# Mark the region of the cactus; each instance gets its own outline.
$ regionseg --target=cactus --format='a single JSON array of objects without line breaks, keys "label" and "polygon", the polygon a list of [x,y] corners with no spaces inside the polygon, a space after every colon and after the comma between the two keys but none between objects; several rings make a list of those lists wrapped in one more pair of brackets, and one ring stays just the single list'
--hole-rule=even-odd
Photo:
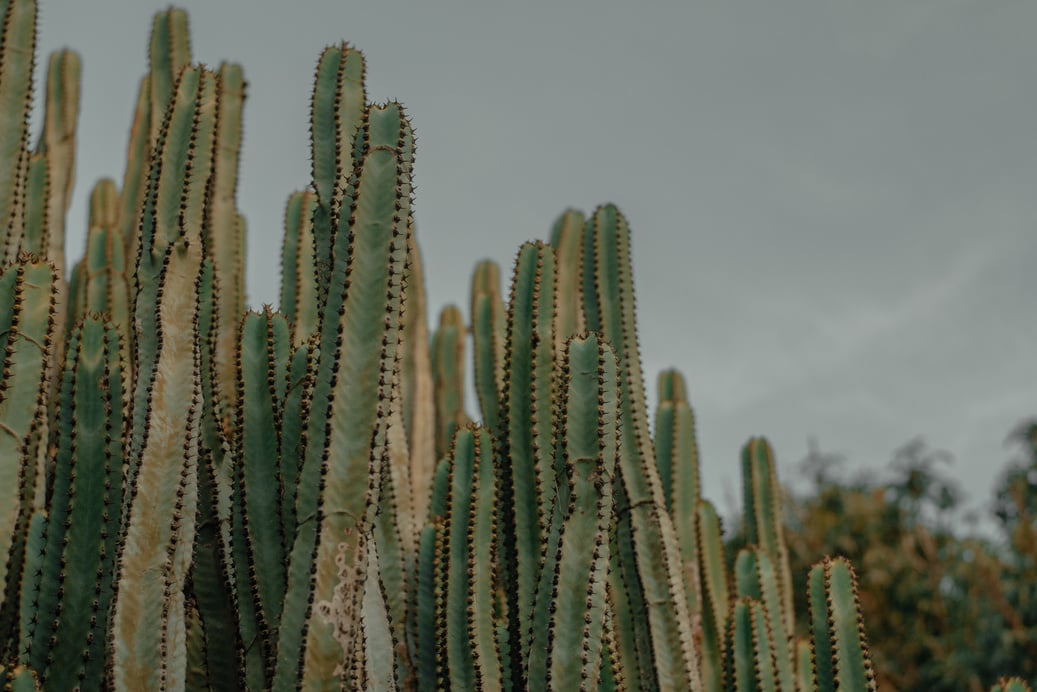
[{"label": "cactus", "polygon": [[0,625],[5,647],[9,649],[8,639],[16,626],[23,575],[20,567],[24,564],[26,535],[33,510],[42,502],[38,486],[42,481],[42,471],[39,467],[38,456],[50,387],[48,365],[54,343],[55,317],[54,297],[58,279],[52,265],[31,255],[21,255],[16,263],[5,268],[0,276],[0,349],[3,359],[0,387],[0,490],[3,494],[0,504],[4,509],[0,516],[0,572],[5,584],[3,599],[0,603]]},{"label": "cactus", "polygon": [[[483,261],[473,274],[468,320],[456,306],[445,309],[430,340],[421,259],[411,218],[414,132],[400,103],[367,104],[363,54],[346,44],[328,47],[318,60],[311,106],[312,181],[289,198],[285,213],[280,308],[246,312],[244,289],[245,224],[236,199],[245,82],[240,66],[225,63],[216,72],[192,65],[186,13],[172,8],[155,16],[146,75],[140,84],[121,189],[108,179],[93,188],[85,254],[63,283],[65,217],[72,184],[80,61],[67,50],[50,57],[44,132],[34,151],[26,144],[37,8],[31,0],[5,0],[0,61],[0,348],[4,358],[0,388],[0,578],[0,684],[11,689],[649,689],[875,689],[851,567],[842,559],[825,559],[809,573],[810,639],[797,639],[774,453],[763,438],[751,438],[742,453],[747,544],[728,574],[718,513],[701,495],[694,420],[684,379],[675,370],[661,373],[654,428],[650,430],[636,329],[629,226],[615,206],[561,214],[549,240],[520,247],[506,303],[496,263]],[[466,338],[470,327],[480,424],[465,414]],[[1025,689],[1021,680],[1002,680],[993,690]]]},{"label": "cactus", "polygon": [[856,578],[852,567],[846,560],[826,558],[811,569],[808,582],[814,650],[813,663],[817,691],[822,692],[852,690],[876,690],[877,686],[864,634],[864,628],[861,620]]},{"label": "cactus", "polygon": [[202,401],[198,324],[204,206],[212,164],[216,110],[217,74],[190,67],[182,69],[173,101],[155,146],[168,160],[153,164],[137,268],[136,323],[137,362],[123,547],[119,559],[119,584],[114,606],[113,643],[114,682],[118,689],[145,689],[183,685],[187,673],[183,589],[191,563],[197,498],[197,469]]},{"label": "cactus", "polygon": [[28,140],[28,122],[31,104],[33,70],[35,55],[37,5],[35,0],[5,0],[0,6],[2,14],[2,34],[0,38],[0,230],[2,241],[0,245],[0,264],[6,264],[15,260],[21,244],[22,226],[24,214],[25,174],[29,163]]},{"label": "cactus", "polygon": [[121,505],[123,461],[122,456],[123,403],[126,380],[122,358],[121,335],[111,322],[90,315],[71,333],[60,391],[59,442],[51,502],[31,583],[23,595],[34,613],[21,637],[29,663],[40,675],[40,683],[56,689],[100,689],[104,670],[109,606],[114,590],[114,576]]}]

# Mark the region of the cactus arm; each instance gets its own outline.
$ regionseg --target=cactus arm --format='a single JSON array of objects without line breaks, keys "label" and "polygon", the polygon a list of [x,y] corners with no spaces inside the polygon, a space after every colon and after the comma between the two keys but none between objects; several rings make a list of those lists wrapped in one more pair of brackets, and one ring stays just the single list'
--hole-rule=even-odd
[{"label": "cactus arm", "polygon": [[20,245],[20,251],[35,254],[42,257],[47,256],[48,236],[48,211],[49,185],[48,160],[45,154],[32,154],[29,158],[25,187],[24,220]]},{"label": "cactus arm", "polygon": [[446,650],[451,689],[475,689],[476,683],[473,654],[469,641],[468,597],[470,580],[468,551],[470,546],[468,536],[476,472],[481,460],[477,457],[475,431],[467,427],[459,429],[454,437],[451,454],[451,484],[449,506],[446,522],[447,527],[446,556],[448,562],[446,570]]},{"label": "cactus arm", "polygon": [[246,85],[240,65],[225,63],[219,69],[217,100],[217,127],[212,179],[204,235],[207,256],[213,260],[215,277],[215,319],[212,358],[215,380],[213,388],[217,401],[231,399],[236,384],[235,352],[245,305],[245,279],[242,259],[239,255],[245,230],[237,215],[236,200],[242,132],[242,113]]},{"label": "cactus arm", "polygon": [[378,549],[378,541],[370,537],[365,541],[366,549],[366,566],[362,600],[360,611],[360,625],[363,641],[363,662],[364,682],[363,689],[373,692],[394,692],[398,689],[397,682],[397,663],[396,659],[397,643],[393,636],[393,629],[388,607],[385,588],[378,576],[381,574]]},{"label": "cactus arm", "polygon": [[789,647],[791,633],[787,632],[780,616],[782,604],[777,571],[769,555],[756,545],[740,551],[736,561],[736,586],[739,597],[748,597],[760,603],[767,613],[769,648],[773,655],[778,678],[783,689],[794,689],[795,681],[793,673],[794,653]]},{"label": "cactus arm", "polygon": [[753,656],[755,664],[756,684],[755,688],[763,692],[775,692],[782,689],[795,689],[784,687],[777,673],[776,664],[777,655],[774,649],[775,639],[770,623],[766,606],[762,603],[755,601],[750,601],[750,607],[752,622]]},{"label": "cactus arm", "polygon": [[317,339],[315,335],[294,351],[291,358],[284,404],[281,411],[280,427],[281,431],[280,468],[280,479],[283,490],[283,500],[281,504],[283,533],[285,538],[286,564],[287,552],[291,548],[297,526],[296,505],[300,469],[305,450],[305,430],[310,411],[317,360]]},{"label": "cactus arm", "polygon": [[203,204],[211,171],[215,107],[215,76],[210,73],[203,75],[198,68],[184,68],[174,98],[155,146],[142,215],[133,293],[134,345],[135,407],[129,449],[128,488],[135,488],[136,462],[145,443],[145,405],[155,372],[158,340],[152,337],[158,330],[156,305],[159,301],[159,286],[170,244],[188,229],[199,232],[198,245],[203,221]]},{"label": "cactus arm", "polygon": [[[547,595],[552,603],[549,623],[535,623],[530,654],[531,660],[538,648],[536,640],[539,632],[545,631],[547,635],[545,679],[549,680],[552,689],[597,689],[602,666],[609,553],[609,532],[613,514],[612,485],[618,452],[618,364],[613,350],[596,335],[574,337],[567,348],[567,381],[564,386],[567,400],[565,442],[568,506],[559,541],[551,588]],[[531,667],[529,680],[542,679]]]},{"label": "cactus arm", "polygon": [[125,256],[134,259],[138,253],[139,227],[147,186],[150,151],[151,101],[151,76],[144,76],[140,82],[137,99],[134,110],[127,151],[127,158],[119,204],[118,224],[124,244]]},{"label": "cactus arm", "polygon": [[[189,598],[197,616],[203,640],[198,640],[198,629],[189,633],[188,654],[205,670],[194,670],[189,662],[189,674],[205,677],[215,689],[239,689],[243,687],[242,670],[243,644],[240,637],[240,619],[236,605],[237,597],[231,581],[237,575],[232,560],[230,533],[230,467],[221,438],[215,413],[213,365],[210,348],[200,347],[199,371],[208,375],[201,379],[202,408],[198,466],[198,504]],[[198,284],[199,306],[198,326],[199,344],[211,344],[214,330],[214,269],[212,259],[205,256]],[[202,652],[195,649],[200,645],[204,645]],[[205,658],[198,661],[198,653]]]},{"label": "cactus arm", "polygon": [[[328,628],[310,619],[308,603],[330,602],[339,571],[334,562],[340,542],[355,543],[345,531],[369,521],[378,487],[377,478],[388,418],[383,407],[390,398],[400,324],[402,278],[409,224],[410,172],[413,142],[409,124],[398,104],[370,108],[364,126],[366,147],[356,172],[351,209],[344,210],[336,240],[336,264],[322,329],[321,361],[314,393],[314,407],[297,502],[299,527],[291,557],[286,598],[279,643],[275,686],[294,684],[300,663],[304,666],[304,687],[325,685],[337,677],[334,671],[342,652]],[[318,480],[319,506],[310,486]]]},{"label": "cactus arm", "polygon": [[45,410],[49,390],[48,363],[51,356],[55,318],[54,297],[57,279],[53,265],[24,254],[16,264],[6,267],[0,276],[0,357],[2,361],[2,376],[0,380],[0,508],[0,579],[6,582],[0,617],[5,632],[15,632],[22,573],[15,566],[22,566],[25,535],[35,502],[38,469],[34,451]]},{"label": "cactus arm", "polygon": [[285,571],[286,539],[282,532],[282,486],[280,476],[280,428],[277,423],[286,384],[290,343],[290,329],[283,316],[266,309],[263,313],[249,313],[241,323],[237,374],[238,408],[237,443],[235,447],[241,454],[241,482],[235,489],[240,492],[241,530],[234,535],[239,604],[246,598],[252,600],[248,611],[254,612],[259,646],[253,645],[247,661],[256,661],[254,674],[250,666],[250,680],[254,683],[264,684],[262,660],[273,656],[272,634],[278,629],[285,588]]},{"label": "cactus arm", "polygon": [[700,500],[696,525],[699,580],[702,589],[700,597],[701,607],[702,636],[700,665],[702,673],[704,688],[707,692],[720,692],[723,688],[724,660],[724,644],[729,606],[726,566],[720,521],[712,504],[705,500]]},{"label": "cactus arm", "polygon": [[311,191],[294,193],[289,199],[285,214],[285,237],[282,250],[282,269],[281,308],[292,323],[293,329],[293,343],[298,347],[319,331],[319,319],[315,263],[316,259],[313,232],[313,216],[317,203],[316,195]]},{"label": "cactus arm", "polygon": [[585,219],[582,212],[570,209],[563,213],[556,221],[552,228],[550,244],[555,251],[558,283],[556,307],[558,317],[556,349],[561,352],[567,339],[575,334],[583,332],[586,328],[581,297],[583,234]]},{"label": "cactus arm", "polygon": [[414,524],[411,507],[408,457],[399,401],[399,382],[392,391],[386,445],[382,448],[381,468],[379,474],[378,509],[375,515],[372,533],[378,546],[378,587],[389,618],[392,637],[401,647],[392,650],[396,660],[396,679],[405,680],[411,678],[412,664],[409,656],[407,633],[409,594],[413,586]]},{"label": "cactus arm", "polygon": [[[77,321],[88,313],[107,314],[120,336],[120,346],[128,385],[131,381],[131,374],[129,370],[132,321],[124,241],[117,222],[118,206],[118,193],[112,180],[101,180],[91,193],[90,217],[83,279],[84,284],[82,314],[77,316]],[[69,302],[74,303],[79,298],[70,293]],[[128,399],[132,388],[126,387],[125,392]]]},{"label": "cactus arm", "polygon": [[877,687],[861,619],[856,577],[849,562],[843,558],[826,558],[811,569],[808,580],[814,649],[813,665],[817,682],[817,689],[823,692],[849,690],[875,690]]},{"label": "cactus arm", "polygon": [[836,688],[836,671],[834,667],[835,653],[828,631],[828,610],[826,594],[826,567],[824,562],[813,566],[808,575],[808,598],[812,639],[812,667],[816,690],[820,692],[833,692]]},{"label": "cactus arm", "polygon": [[424,526],[419,537],[417,577],[416,583],[415,646],[415,665],[418,691],[423,692],[431,692],[436,689],[437,670],[436,665],[436,627],[435,594],[436,585],[435,562],[437,527],[430,523]]},{"label": "cactus arm", "polygon": [[418,519],[418,527],[423,522],[428,510],[427,504],[433,475],[436,468],[434,390],[429,345],[427,306],[423,266],[420,250],[412,228],[408,244],[408,262],[405,270],[406,290],[404,301],[404,321],[401,342],[400,387],[402,421],[408,447],[410,490],[413,516]]},{"label": "cactus arm", "polygon": [[[75,169],[76,133],[80,102],[80,83],[81,63],[79,55],[69,50],[62,50],[51,54],[47,70],[44,127],[37,150],[48,158],[49,179],[47,239],[46,255],[62,272],[65,265],[65,218],[71,201]],[[58,301],[59,311],[64,309],[63,294]]]},{"label": "cactus arm", "polygon": [[43,509],[37,509],[32,514],[26,536],[26,545],[22,570],[22,589],[20,595],[17,652],[17,661],[23,665],[31,665],[32,641],[40,621],[39,612],[39,599],[41,583],[44,579],[44,560],[47,537],[48,514]]},{"label": "cactus arm", "polygon": [[797,636],[795,643],[796,667],[796,686],[795,690],[798,692],[816,692],[816,682],[814,677],[813,662],[813,651],[809,640]]},{"label": "cactus arm", "polygon": [[725,689],[734,692],[747,692],[755,689],[755,678],[752,633],[752,618],[749,598],[740,598],[733,602],[727,618],[728,626],[725,638]]},{"label": "cactus arm", "polygon": [[506,315],[500,292],[499,266],[491,260],[483,260],[477,264],[472,281],[471,317],[473,337],[474,381],[484,425],[494,432],[499,430],[500,402],[499,397],[503,388]]},{"label": "cactus arm", "polygon": [[[587,223],[584,236],[584,307],[588,327],[601,332],[616,350],[622,373],[622,417],[620,483],[616,493],[620,540],[621,562],[630,573],[626,580],[629,588],[636,583],[642,593],[635,592],[635,611],[645,610],[647,618],[637,626],[650,632],[652,661],[645,667],[654,671],[658,686],[697,690],[701,687],[695,655],[686,597],[679,570],[680,556],[672,522],[665,510],[665,501],[654,461],[655,455],[647,423],[644,387],[636,332],[628,224],[621,213],[611,204],[596,210]],[[632,562],[622,556],[633,556]]]},{"label": "cactus arm", "polygon": [[101,689],[109,608],[114,588],[114,559],[117,549],[122,487],[123,372],[119,334],[112,324],[98,317],[87,317],[71,335],[61,391],[61,431],[56,461],[54,492],[42,566],[43,576],[38,597],[38,619],[30,651],[32,666],[40,672],[41,683],[57,689]]},{"label": "cactus arm", "polygon": [[788,633],[794,631],[794,610],[788,554],[784,539],[781,503],[781,490],[776,477],[774,454],[768,442],[762,438],[753,438],[743,447],[742,456],[745,520],[748,542],[759,544],[776,568],[781,600],[780,616]]},{"label": "cactus arm", "polygon": [[464,410],[465,331],[462,314],[456,306],[448,305],[441,311],[438,328],[433,336],[431,347],[431,361],[436,419],[436,457],[441,458],[448,453],[456,430],[470,421]]},{"label": "cactus arm", "polygon": [[32,97],[32,84],[36,38],[37,0],[4,0],[0,6],[2,29],[0,36],[0,265],[15,260],[20,243],[21,225],[19,220],[23,179],[28,158],[27,145],[28,121]]},{"label": "cactus arm", "polygon": [[682,579],[690,615],[694,618],[700,617],[701,605],[696,542],[698,504],[700,500],[700,474],[694,415],[687,401],[684,380],[680,373],[674,370],[661,372],[658,379],[659,403],[656,410],[655,440],[656,462],[668,509],[672,518],[680,555]]},{"label": "cactus arm", "polygon": [[828,613],[828,632],[833,641],[835,677],[838,690],[876,690],[877,686],[865,637],[857,588],[856,576],[850,563],[842,557],[823,561]]},{"label": "cactus arm", "polygon": [[[146,689],[183,684],[186,662],[183,587],[193,545],[197,491],[197,466],[202,402],[199,333],[199,282],[202,271],[202,241],[203,211],[212,163],[215,128],[217,75],[197,68],[185,68],[178,82],[175,101],[161,133],[151,180],[153,186],[145,212],[138,265],[138,290],[135,308],[138,365],[128,483],[130,489],[124,545],[119,564],[119,585],[115,603],[112,649],[116,689]],[[148,276],[154,276],[154,287],[146,290]],[[154,344],[146,350],[142,346],[147,340]]]},{"label": "cactus arm", "polygon": [[990,692],[1031,692],[1031,688],[1022,678],[1016,677],[1009,678],[1002,677],[990,688]]},{"label": "cactus arm", "polygon": [[312,178],[318,202],[313,218],[313,227],[317,292],[322,306],[328,291],[334,257],[333,248],[334,220],[340,206],[349,204],[341,198],[357,162],[354,139],[360,128],[363,119],[366,98],[365,85],[365,62],[361,52],[345,44],[324,49],[318,63],[311,103],[311,144]]},{"label": "cactus arm", "polygon": [[508,606],[513,673],[522,671],[528,654],[533,608],[544,557],[541,552],[548,521],[554,512],[556,486],[554,462],[555,434],[553,415],[554,297],[555,282],[553,249],[540,242],[524,244],[519,251],[512,283],[505,352],[506,385],[502,397],[499,441],[501,446],[500,457],[510,459],[510,464],[502,468],[505,504],[513,502],[514,512],[502,516],[506,590],[510,600]]},{"label": "cactus arm", "polygon": [[494,609],[497,583],[495,577],[496,552],[495,533],[497,525],[497,496],[493,453],[494,443],[485,427],[474,431],[474,453],[476,465],[473,474],[473,501],[467,539],[467,571],[470,575],[467,614],[474,666],[479,685],[484,689],[500,689],[503,684],[503,675]]},{"label": "cactus arm", "polygon": [[149,44],[150,78],[149,96],[150,100],[150,117],[149,140],[153,149],[162,128],[167,106],[174,98],[180,73],[191,61],[190,39],[187,14],[184,10],[173,8],[155,14]]}]

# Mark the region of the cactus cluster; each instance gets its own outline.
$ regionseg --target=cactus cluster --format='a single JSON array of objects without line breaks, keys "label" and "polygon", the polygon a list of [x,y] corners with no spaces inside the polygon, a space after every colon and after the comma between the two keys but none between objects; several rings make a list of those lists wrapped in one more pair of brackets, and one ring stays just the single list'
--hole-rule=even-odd
[{"label": "cactus cluster", "polygon": [[[548,240],[521,246],[507,293],[497,265],[486,260],[474,272],[469,315],[448,306],[430,336],[411,206],[415,135],[400,103],[367,103],[364,56],[346,43],[325,49],[318,62],[312,100],[312,181],[286,203],[280,309],[246,310],[244,283],[245,223],[235,201],[245,82],[239,65],[193,65],[185,12],[159,12],[152,27],[149,70],[140,84],[123,184],[101,180],[91,194],[86,252],[65,278],[64,230],[72,183],[80,60],[67,50],[49,60],[43,134],[34,148],[27,143],[36,18],[36,0],[3,0],[0,45],[0,352],[4,358],[0,386],[0,683],[12,690],[471,689],[874,690],[852,567],[840,558],[821,560],[809,575],[809,637],[797,638],[773,453],[763,439],[751,439],[742,453],[749,544],[728,569],[717,511],[701,496],[694,423],[683,378],[675,371],[661,374],[654,427],[650,424],[639,355],[627,220],[613,205],[561,215]],[[469,333],[480,424],[464,410]],[[996,689],[1023,689],[1019,681],[1004,681]]]}]

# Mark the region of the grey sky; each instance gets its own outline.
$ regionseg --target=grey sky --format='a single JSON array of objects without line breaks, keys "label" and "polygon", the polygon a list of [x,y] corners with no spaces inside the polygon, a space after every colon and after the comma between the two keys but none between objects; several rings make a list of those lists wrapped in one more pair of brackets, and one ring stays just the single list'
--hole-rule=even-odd
[{"label": "grey sky", "polygon": [[[1037,138],[1032,127],[1037,115],[1037,4],[1028,0],[773,0],[654,3],[589,2],[208,2],[179,2],[190,12],[195,60],[241,62],[249,82],[239,202],[249,221],[249,293],[251,304],[276,303],[282,213],[286,196],[309,180],[307,116],[314,64],[323,46],[345,38],[366,52],[371,99],[397,98],[406,103],[418,136],[416,217],[432,306],[467,305],[469,276],[476,260],[490,256],[507,269],[520,242],[545,235],[560,211],[615,201],[632,222],[643,363],[648,377],[671,365],[686,373],[697,417],[706,495],[721,503],[738,482],[737,452],[750,433],[770,436],[786,478],[805,453],[807,436],[848,455],[853,468],[884,468],[893,450],[917,434],[958,457],[954,470],[974,501],[984,501],[1007,457],[1004,436],[1019,418],[1037,414],[1037,328],[1032,307],[1037,287]],[[41,0],[40,56],[63,45],[79,50],[84,63],[77,185],[70,219],[70,256],[81,254],[89,188],[101,175],[121,179],[137,81],[144,72],[150,16],[164,4],[107,0]]]}]

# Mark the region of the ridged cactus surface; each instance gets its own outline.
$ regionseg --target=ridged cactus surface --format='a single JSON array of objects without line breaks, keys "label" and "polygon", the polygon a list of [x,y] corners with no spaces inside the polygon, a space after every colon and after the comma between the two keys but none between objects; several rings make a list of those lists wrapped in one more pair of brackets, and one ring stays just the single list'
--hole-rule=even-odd
[{"label": "ridged cactus surface", "polygon": [[[810,613],[796,613],[774,451],[764,438],[752,437],[741,453],[746,544],[728,568],[719,513],[703,496],[691,387],[675,369],[660,374],[654,425],[650,425],[635,309],[631,225],[615,205],[562,213],[545,240],[522,244],[506,287],[498,264],[483,260],[473,272],[470,299],[444,309],[430,330],[422,261],[413,219],[414,132],[402,104],[367,102],[364,55],[348,43],[329,46],[318,57],[311,102],[311,177],[287,198],[279,307],[246,308],[244,266],[246,223],[236,198],[245,101],[245,72],[232,62],[213,70],[193,63],[186,12],[172,8],[156,15],[132,119],[123,179],[99,181],[91,193],[85,252],[65,277],[65,218],[73,186],[80,61],[70,50],[49,58],[43,131],[34,149],[28,134],[37,10],[32,0],[0,0],[0,358],[0,683],[5,689],[228,690],[860,690],[876,688],[852,568],[845,559],[821,557],[809,576]],[[1023,681],[1006,679],[995,690],[1026,689]]]}]

